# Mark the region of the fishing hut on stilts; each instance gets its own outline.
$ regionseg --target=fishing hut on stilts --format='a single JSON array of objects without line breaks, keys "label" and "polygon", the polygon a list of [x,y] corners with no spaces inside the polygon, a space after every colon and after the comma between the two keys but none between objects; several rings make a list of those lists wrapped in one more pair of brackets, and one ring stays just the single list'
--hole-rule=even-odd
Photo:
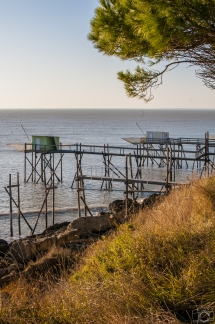
[{"label": "fishing hut on stilts", "polygon": [[[40,182],[44,184],[44,200],[36,222],[31,232],[35,232],[39,218],[45,208],[46,229],[48,225],[47,220],[47,204],[48,196],[51,190],[53,191],[52,198],[52,222],[55,223],[55,190],[57,187],[57,183],[63,181],[63,172],[64,168],[72,167],[67,165],[63,166],[63,157],[66,155],[72,155],[75,159],[75,165],[73,165],[74,175],[69,188],[77,191],[77,198],[78,216],[93,216],[88,204],[86,196],[86,192],[89,188],[85,186],[85,182],[91,182],[96,181],[99,185],[98,190],[105,191],[115,191],[115,184],[120,184],[125,187],[122,190],[126,205],[130,196],[134,202],[138,195],[155,192],[160,193],[168,192],[171,188],[186,184],[195,177],[209,176],[214,171],[215,139],[210,137],[207,132],[204,138],[171,138],[168,132],[159,132],[147,131],[143,137],[135,138],[136,137],[124,138],[128,145],[117,146],[103,145],[85,145],[81,143],[71,144],[61,144],[59,137],[53,136],[39,136],[33,135],[30,143],[25,143],[20,146],[19,150],[24,152],[24,183],[32,182],[37,185]],[[83,164],[84,159],[89,155],[94,157],[91,164],[87,158],[87,164]],[[18,149],[18,144],[10,144],[11,147]],[[10,179],[8,190],[13,186]],[[125,211],[126,218],[128,209],[126,206]],[[186,176],[181,177],[182,170]],[[8,195],[13,199],[12,194]],[[95,165],[95,160],[99,163]]]}]

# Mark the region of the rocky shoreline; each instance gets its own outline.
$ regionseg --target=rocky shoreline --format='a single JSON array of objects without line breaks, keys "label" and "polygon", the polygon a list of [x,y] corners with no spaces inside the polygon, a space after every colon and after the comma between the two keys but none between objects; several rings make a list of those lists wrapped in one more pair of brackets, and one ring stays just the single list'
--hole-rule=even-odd
[{"label": "rocky shoreline", "polygon": [[[71,253],[82,250],[97,240],[103,235],[106,235],[118,225],[123,223],[127,220],[125,216],[125,200],[114,200],[109,206],[109,212],[102,212],[93,217],[82,217],[69,222],[60,223],[50,227],[40,234],[16,240],[9,244],[7,241],[0,239],[0,289],[12,281],[16,280],[20,277],[27,278],[35,278],[36,274],[42,274],[45,268],[49,270],[52,269],[56,272],[60,272],[60,268],[64,263],[64,268],[72,263]],[[150,207],[161,195],[154,194],[147,198],[140,204],[136,201],[128,200],[128,216],[136,213],[140,210],[146,207]],[[60,253],[55,252],[49,255],[49,251],[53,249],[62,249]]]}]

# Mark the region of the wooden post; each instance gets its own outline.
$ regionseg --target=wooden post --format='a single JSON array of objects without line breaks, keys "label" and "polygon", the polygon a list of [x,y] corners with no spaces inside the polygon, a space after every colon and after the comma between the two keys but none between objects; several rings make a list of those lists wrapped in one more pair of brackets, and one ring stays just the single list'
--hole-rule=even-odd
[{"label": "wooden post", "polygon": [[[129,155],[130,170],[130,174],[132,179],[133,179],[133,174],[132,163],[131,152]],[[132,181],[132,192],[133,190],[132,195],[132,199],[134,200],[135,199],[134,188],[134,184]]]},{"label": "wooden post", "polygon": [[128,155],[126,155],[126,194],[125,209],[125,218],[129,217],[128,216]]},{"label": "wooden post", "polygon": [[80,188],[79,183],[79,172],[78,157],[78,153],[76,156],[76,169],[77,167],[76,172],[76,176],[77,186],[78,202],[78,215],[80,219],[81,216],[80,201],[80,190],[79,186]]},{"label": "wooden post", "polygon": [[[62,161],[63,155],[62,157],[62,152],[60,154],[61,164],[60,162],[61,170],[61,183],[63,180],[63,166]],[[60,150],[62,151],[62,143],[60,143]]]},{"label": "wooden post", "polygon": [[43,160],[43,154],[42,152],[40,156],[41,164],[41,181],[44,182],[44,178],[43,165],[44,165]]},{"label": "wooden post", "polygon": [[169,170],[170,176],[170,182],[172,182],[172,146],[170,149],[170,172]]},{"label": "wooden post", "polygon": [[25,144],[25,148],[24,161],[24,183],[26,183],[26,142]]},{"label": "wooden post", "polygon": [[168,192],[169,180],[169,148],[167,148],[167,154],[166,161],[167,159],[166,164],[167,167],[166,172],[166,192]]},{"label": "wooden post", "polygon": [[54,153],[53,155],[53,161],[52,176],[52,180],[53,194],[52,209],[53,207],[52,214],[52,223],[54,226],[55,222],[55,180],[54,165]]},{"label": "wooden post", "polygon": [[20,183],[19,178],[19,174],[17,171],[17,180],[18,196],[18,227],[19,235],[21,235],[21,229],[20,214]]},{"label": "wooden post", "polygon": [[176,180],[176,169],[175,156],[175,144],[173,144],[174,158],[174,163],[173,161],[174,165],[174,178],[173,179],[175,183]]},{"label": "wooden post", "polygon": [[34,157],[33,144],[32,145],[32,164],[31,162],[32,170],[31,175],[32,179],[32,183],[34,179],[33,178],[33,174],[34,170],[33,165],[34,161]]},{"label": "wooden post", "polygon": [[[108,168],[107,172],[107,176],[110,177],[110,159],[109,150],[109,146],[107,143],[107,154],[108,152],[107,161]],[[112,185],[111,181],[108,181],[108,189],[110,190],[111,189]]]},{"label": "wooden post", "polygon": [[148,149],[149,145],[147,143],[147,168],[148,166]]},{"label": "wooden post", "polygon": [[[80,183],[81,185],[81,189],[80,187],[79,191],[82,191],[83,197],[79,197],[81,198],[85,199],[83,200],[86,201],[85,196],[84,181],[85,180],[81,179]],[[80,157],[79,164],[79,171],[81,178],[82,176],[82,172],[81,163],[81,159]],[[87,206],[88,205],[84,204],[85,207],[84,208],[85,217],[87,217]]]},{"label": "wooden post", "polygon": [[206,132],[205,135],[205,177],[206,175],[206,170],[208,170],[208,177],[209,175],[209,152],[208,141],[208,137]]},{"label": "wooden post", "polygon": [[44,170],[44,176],[45,192],[45,224],[47,230],[48,227],[48,213],[47,198],[47,187],[46,178],[45,167]]},{"label": "wooden post", "polygon": [[36,183],[36,168],[37,160],[36,162],[37,157],[36,150],[36,144],[35,146],[34,159],[34,183]]},{"label": "wooden post", "polygon": [[85,198],[81,196],[82,197],[80,197],[84,204],[86,209],[89,213],[92,218],[93,216],[93,215],[88,206],[86,203],[86,202]]},{"label": "wooden post", "polygon": [[[103,157],[105,165],[105,175],[103,176],[107,177],[107,166],[106,151],[106,146],[104,143],[104,150]],[[107,181],[105,181],[105,187],[107,191]]]},{"label": "wooden post", "polygon": [[12,187],[11,178],[11,174],[9,174],[9,185],[10,201],[10,233],[12,237],[13,235],[13,221],[12,216],[13,218],[12,212],[13,214],[12,207],[12,189],[11,185]]}]

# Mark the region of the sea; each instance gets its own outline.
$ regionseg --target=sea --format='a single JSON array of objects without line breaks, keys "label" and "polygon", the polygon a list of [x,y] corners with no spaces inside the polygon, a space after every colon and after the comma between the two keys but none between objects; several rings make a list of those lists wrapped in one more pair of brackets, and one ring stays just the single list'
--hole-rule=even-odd
[{"label": "sea", "polygon": [[[156,131],[169,132],[170,138],[204,138],[206,133],[215,134],[215,110],[179,109],[10,109],[6,110],[0,109],[0,239],[4,239],[9,242],[20,237],[18,231],[17,208],[13,203],[13,234],[11,238],[10,225],[10,203],[9,196],[5,189],[9,184],[9,174],[12,179],[12,184],[16,184],[18,172],[20,179],[20,193],[21,211],[33,228],[44,200],[44,187],[41,181],[37,184],[30,182],[24,184],[24,153],[13,149],[7,144],[16,143],[28,143],[32,135],[47,135],[60,137],[60,143],[71,145],[77,144],[88,145],[103,145],[128,147],[133,145],[127,143],[123,138],[136,137],[143,137],[143,133],[147,131]],[[63,158],[63,182],[56,183],[55,198],[55,223],[70,221],[78,217],[77,200],[77,190],[71,188],[76,170],[76,162],[74,154],[66,154]],[[101,182],[87,182],[86,187],[86,202],[94,215],[102,211],[107,210],[109,203],[116,199],[124,199],[124,190],[119,185],[115,185],[112,191],[108,190],[101,190]],[[83,159],[83,166],[101,167],[103,163],[102,156],[94,155],[85,155]],[[23,218],[21,218],[21,238],[30,235],[30,231]],[[42,212],[35,233],[41,233],[45,228],[45,217]],[[48,200],[48,223],[52,225],[52,201],[51,196]],[[17,201],[17,187],[12,188],[14,200]],[[116,164],[119,168],[122,162],[116,160]]]}]

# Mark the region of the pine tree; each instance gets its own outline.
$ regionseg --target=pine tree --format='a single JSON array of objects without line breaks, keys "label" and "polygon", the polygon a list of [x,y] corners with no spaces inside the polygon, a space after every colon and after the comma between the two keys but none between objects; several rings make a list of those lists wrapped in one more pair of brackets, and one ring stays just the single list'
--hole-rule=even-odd
[{"label": "pine tree", "polygon": [[[118,73],[118,78],[124,83],[127,94],[131,97],[138,97],[148,101],[153,98],[152,92],[152,88],[160,85],[163,81],[163,76],[165,72],[183,63],[187,63],[191,66],[197,66],[196,73],[197,77],[201,78],[206,86],[215,90],[215,0],[100,0],[100,4],[95,11],[95,15],[91,21],[91,31],[88,37],[99,51],[107,55],[113,55],[118,57],[123,60],[134,60],[138,64],[134,73],[127,71]],[[154,66],[161,62],[165,62],[165,68],[161,71],[155,70]]]}]

